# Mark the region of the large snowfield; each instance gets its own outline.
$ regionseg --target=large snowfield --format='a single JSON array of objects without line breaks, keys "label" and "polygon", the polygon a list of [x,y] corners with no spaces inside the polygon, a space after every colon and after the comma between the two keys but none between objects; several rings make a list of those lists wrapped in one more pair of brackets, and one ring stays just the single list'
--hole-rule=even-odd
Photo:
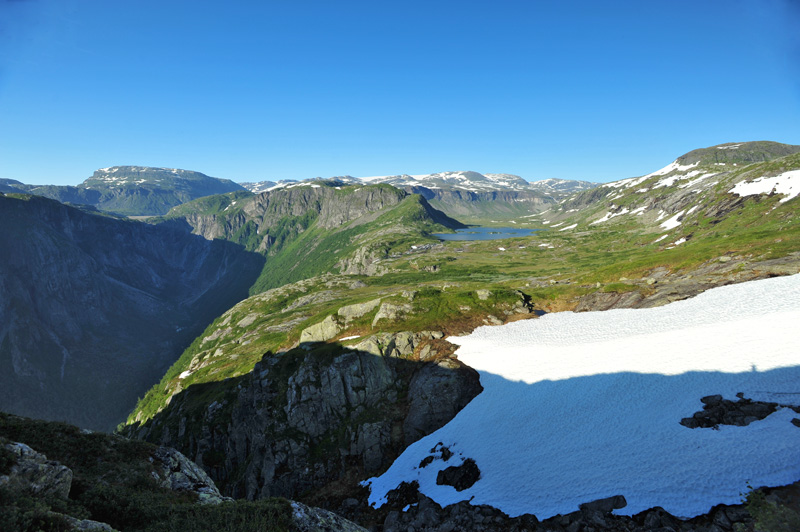
[{"label": "large snowfield", "polygon": [[[531,512],[541,519],[577,510],[581,503],[622,493],[629,504],[617,513],[631,515],[659,505],[675,516],[688,517],[707,512],[713,505],[738,503],[749,486],[778,486],[800,480],[800,429],[790,421],[800,416],[786,407],[747,426],[689,429],[678,422],[703,408],[700,397],[717,394],[734,401],[739,391],[747,398],[800,405],[800,274],[715,288],[693,298],[658,308],[582,313],[563,312],[500,326],[479,328],[468,336],[448,339],[459,346],[458,359],[479,371],[484,390],[444,427],[410,446],[382,476],[370,479],[371,503],[381,506],[387,493],[402,481],[418,480],[422,492],[443,506],[464,500],[496,507],[513,516]],[[472,457],[482,472],[479,481],[464,491],[436,483],[437,471]],[[419,467],[439,441],[451,449],[455,456]]]}]

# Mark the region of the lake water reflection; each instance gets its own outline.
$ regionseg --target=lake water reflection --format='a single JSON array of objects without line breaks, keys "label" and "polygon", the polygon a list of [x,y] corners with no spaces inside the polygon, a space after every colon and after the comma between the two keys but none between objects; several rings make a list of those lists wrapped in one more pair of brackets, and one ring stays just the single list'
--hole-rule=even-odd
[{"label": "lake water reflection", "polygon": [[455,240],[459,241],[476,240],[491,240],[507,238],[528,236],[540,230],[538,229],[514,228],[510,227],[470,227],[456,230],[456,233],[433,233],[433,236],[441,240]]}]

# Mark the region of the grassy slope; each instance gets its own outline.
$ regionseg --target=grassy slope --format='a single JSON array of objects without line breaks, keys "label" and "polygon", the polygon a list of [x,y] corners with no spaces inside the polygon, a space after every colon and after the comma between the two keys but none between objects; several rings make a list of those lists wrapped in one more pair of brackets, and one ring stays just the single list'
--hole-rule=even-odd
[{"label": "grassy slope", "polygon": [[[419,236],[394,235],[390,240],[376,230],[374,244],[387,246],[387,257],[380,262],[387,272],[380,276],[322,276],[274,290],[242,302],[212,324],[140,403],[128,421],[147,419],[165,404],[168,397],[177,389],[203,382],[216,382],[248,372],[265,352],[287,349],[296,343],[302,329],[336,312],[341,306],[380,298],[401,303],[403,291],[416,290],[425,296],[415,301],[416,311],[401,321],[370,326],[375,311],[349,325],[338,337],[370,334],[380,331],[421,330],[444,330],[451,334],[479,325],[487,314],[499,315],[515,289],[531,296],[535,307],[549,311],[571,308],[579,297],[595,291],[622,292],[648,289],[641,281],[657,267],[674,273],[689,272],[702,264],[722,256],[744,257],[751,261],[778,258],[800,250],[800,224],[796,224],[800,208],[800,198],[781,204],[779,196],[750,196],[719,218],[708,218],[701,210],[667,233],[669,238],[655,243],[658,234],[634,217],[617,217],[610,223],[591,225],[583,221],[575,230],[563,231],[553,229],[522,238],[479,242],[444,242],[419,251],[410,247],[423,242]],[[313,229],[305,233],[272,262],[273,272],[300,263],[295,269],[298,275],[324,272],[336,261],[330,256],[352,251],[352,241],[362,235],[363,225],[335,232],[322,239]],[[774,174],[800,167],[800,155],[791,155],[781,159],[735,170],[734,177]],[[393,216],[411,216],[418,207],[410,203],[404,209],[377,219],[372,230],[396,222]],[[721,181],[706,207],[738,197],[727,193],[731,183]],[[479,304],[474,291],[480,288],[491,289],[501,299]],[[319,251],[312,260],[303,255],[310,246]],[[671,248],[669,244],[684,235],[689,241]],[[275,285],[292,280],[291,274],[276,278]],[[187,379],[179,379],[179,374],[195,367]],[[362,286],[349,288],[354,281],[360,281]],[[309,304],[292,306],[305,298]],[[204,343],[201,339],[223,333]],[[224,395],[224,385],[217,393]]]}]

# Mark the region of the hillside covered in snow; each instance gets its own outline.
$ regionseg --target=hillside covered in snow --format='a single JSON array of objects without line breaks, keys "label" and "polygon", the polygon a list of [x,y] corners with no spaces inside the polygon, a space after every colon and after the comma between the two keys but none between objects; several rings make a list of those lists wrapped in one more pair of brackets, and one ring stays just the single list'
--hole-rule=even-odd
[{"label": "hillside covered in snow", "polygon": [[[493,506],[513,516],[531,512],[540,519],[577,510],[580,503],[622,494],[628,503],[619,513],[630,515],[659,505],[675,516],[690,517],[709,511],[713,505],[738,503],[749,486],[784,485],[800,479],[800,431],[794,406],[800,405],[800,374],[795,327],[800,320],[800,274],[716,288],[691,299],[656,308],[582,313],[563,312],[497,327],[482,327],[466,336],[449,340],[459,345],[458,359],[479,371],[484,390],[444,427],[408,447],[384,475],[368,480],[372,505],[382,506],[388,492],[403,482],[418,481],[420,491],[443,506],[462,501]],[[459,489],[438,481],[444,469],[464,463],[472,459],[481,473],[475,483]],[[704,403],[711,408],[724,403],[745,413],[702,423]],[[755,413],[776,410],[762,419]],[[735,425],[725,424],[730,417],[738,419]]]}]

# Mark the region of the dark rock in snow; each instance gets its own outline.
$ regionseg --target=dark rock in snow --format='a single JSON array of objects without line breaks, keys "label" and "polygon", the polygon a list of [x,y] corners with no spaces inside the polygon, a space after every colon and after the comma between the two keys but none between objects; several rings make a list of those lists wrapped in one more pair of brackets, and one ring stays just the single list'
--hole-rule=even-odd
[{"label": "dark rock in snow", "polygon": [[714,428],[720,425],[746,426],[755,421],[763,419],[777,410],[781,405],[769,402],[755,401],[745,398],[741,394],[737,394],[738,401],[724,400],[721,395],[704,396],[701,401],[704,405],[703,410],[697,412],[691,417],[683,418],[679,423],[689,428]]},{"label": "dark rock in snow", "polygon": [[604,514],[610,513],[615,509],[623,508],[628,505],[624,495],[616,495],[611,497],[596,500],[579,505],[579,509],[583,511],[598,511]]},{"label": "dark rock in snow", "polygon": [[448,485],[452,486],[458,491],[462,491],[472,486],[480,477],[480,471],[477,465],[473,459],[467,458],[462,465],[449,467],[439,472],[437,476],[437,485]]}]

